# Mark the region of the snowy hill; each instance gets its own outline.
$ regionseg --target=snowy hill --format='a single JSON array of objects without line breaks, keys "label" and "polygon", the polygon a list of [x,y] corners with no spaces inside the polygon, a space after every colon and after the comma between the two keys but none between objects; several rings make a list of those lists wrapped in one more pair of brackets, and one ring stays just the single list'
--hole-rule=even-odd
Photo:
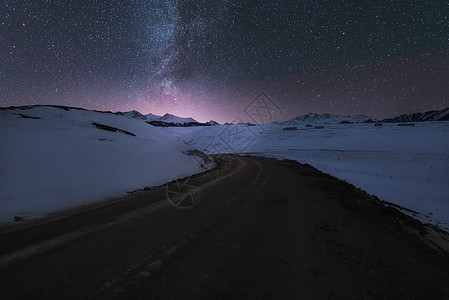
[{"label": "snowy hill", "polygon": [[382,122],[390,123],[411,122],[434,121],[449,121],[449,108],[446,108],[442,110],[435,110],[431,111],[423,112],[408,114],[401,115],[393,118],[390,118],[382,120]]},{"label": "snowy hill", "polygon": [[126,192],[146,187],[160,185],[177,178],[204,171],[212,163],[197,155],[193,148],[143,121],[138,113],[117,114],[65,107],[47,106],[29,106],[16,108],[0,108],[0,222],[13,222],[15,215],[26,219],[42,216],[50,212],[104,200],[108,197],[118,197]]},{"label": "snowy hill", "polygon": [[328,114],[324,114],[320,115],[315,113],[310,113],[306,115],[301,115],[287,121],[283,122],[277,122],[274,124],[289,126],[311,124],[323,124],[356,123],[361,123],[373,118],[368,117],[363,115],[349,116],[344,116]]}]

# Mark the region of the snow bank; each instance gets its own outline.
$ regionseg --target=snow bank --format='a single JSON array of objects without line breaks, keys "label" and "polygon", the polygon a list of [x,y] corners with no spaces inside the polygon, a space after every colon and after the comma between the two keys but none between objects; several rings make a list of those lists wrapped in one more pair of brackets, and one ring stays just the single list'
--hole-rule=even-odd
[{"label": "snow bank", "polygon": [[164,131],[182,139],[194,147],[212,153],[227,153],[238,152],[272,157],[293,159],[303,163],[309,163],[320,170],[347,181],[386,201],[400,205],[420,213],[416,216],[426,222],[439,223],[444,228],[449,230],[449,122],[422,122],[413,127],[400,127],[395,124],[385,124],[381,127],[376,127],[372,124],[333,124],[317,130],[313,127],[298,126],[296,130],[283,131],[284,126],[274,125],[252,126],[237,125],[189,128],[165,128]]},{"label": "snow bank", "polygon": [[49,212],[94,202],[121,195],[126,192],[149,186],[161,185],[171,180],[176,176],[186,176],[204,171],[205,163],[200,158],[185,154],[191,147],[141,120],[113,114],[76,109],[66,109],[42,106],[25,109],[4,109],[0,111],[0,222],[12,221],[17,216],[28,218],[40,217]]}]

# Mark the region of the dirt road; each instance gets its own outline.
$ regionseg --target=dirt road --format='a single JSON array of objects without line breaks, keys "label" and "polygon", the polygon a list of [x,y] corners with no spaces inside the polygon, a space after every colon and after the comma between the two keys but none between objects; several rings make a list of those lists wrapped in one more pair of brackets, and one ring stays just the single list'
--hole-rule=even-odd
[{"label": "dirt road", "polygon": [[[133,193],[114,202],[84,209],[68,215],[0,234],[0,299],[7,299],[221,299],[449,299],[449,260],[447,255],[430,247],[423,235],[427,229],[421,224],[391,208],[387,208],[370,196],[346,183],[295,162],[251,157],[221,157],[221,169],[188,179],[187,183],[173,183],[169,186]],[[181,209],[170,204],[166,199],[167,195],[177,204],[183,193],[188,191],[195,199],[186,198],[180,203]]]}]

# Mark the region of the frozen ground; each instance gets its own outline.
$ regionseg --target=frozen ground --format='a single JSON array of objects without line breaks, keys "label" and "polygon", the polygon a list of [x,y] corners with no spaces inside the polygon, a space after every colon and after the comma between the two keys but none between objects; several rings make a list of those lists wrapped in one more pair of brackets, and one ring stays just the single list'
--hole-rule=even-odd
[{"label": "frozen ground", "polygon": [[293,159],[303,163],[308,163],[325,172],[345,180],[384,200],[418,212],[418,214],[407,212],[426,222],[437,223],[445,229],[449,229],[449,122],[417,122],[415,127],[400,127],[395,124],[385,124],[381,127],[376,127],[372,124],[325,124],[323,129],[308,128],[299,125],[297,130],[283,131],[284,126],[276,125],[253,126],[237,125],[189,128],[165,128],[164,131],[185,141],[194,147],[212,153],[246,153],[271,157]]},{"label": "frozen ground", "polygon": [[[51,107],[35,107],[30,109],[0,110],[0,222],[12,222],[15,216],[27,219],[41,216],[47,213],[114,197],[136,189],[163,184],[171,180],[176,176],[185,176],[204,171],[201,158],[186,153],[193,148],[141,120],[105,113],[73,109],[68,110]],[[97,123],[99,127],[106,125],[121,130],[114,132],[98,128],[92,123]]]}]

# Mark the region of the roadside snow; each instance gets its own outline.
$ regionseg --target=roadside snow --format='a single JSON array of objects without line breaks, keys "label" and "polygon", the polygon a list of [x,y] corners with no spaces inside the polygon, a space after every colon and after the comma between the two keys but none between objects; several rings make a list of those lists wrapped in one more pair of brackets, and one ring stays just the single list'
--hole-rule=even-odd
[{"label": "roadside snow", "polygon": [[[74,109],[66,110],[59,108],[39,106],[28,109],[0,110],[0,222],[10,222],[17,216],[28,219],[42,216],[47,213],[122,195],[127,192],[148,186],[155,186],[163,184],[177,177],[186,176],[204,171],[205,163],[200,158],[184,153],[193,148],[141,120],[105,113]],[[114,132],[97,128],[93,122],[122,130]],[[134,136],[124,133],[131,132]]]},{"label": "roadside snow", "polygon": [[400,127],[395,124],[385,124],[381,127],[376,127],[372,124],[327,124],[323,129],[308,128],[299,125],[297,130],[283,131],[284,126],[274,125],[252,126],[236,125],[188,128],[165,128],[164,131],[185,141],[194,147],[212,153],[242,153],[286,159],[291,159],[310,164],[322,171],[347,181],[386,201],[403,206],[419,213],[415,216],[425,222],[438,223],[441,227],[449,229],[449,122],[417,122],[415,127]]}]

